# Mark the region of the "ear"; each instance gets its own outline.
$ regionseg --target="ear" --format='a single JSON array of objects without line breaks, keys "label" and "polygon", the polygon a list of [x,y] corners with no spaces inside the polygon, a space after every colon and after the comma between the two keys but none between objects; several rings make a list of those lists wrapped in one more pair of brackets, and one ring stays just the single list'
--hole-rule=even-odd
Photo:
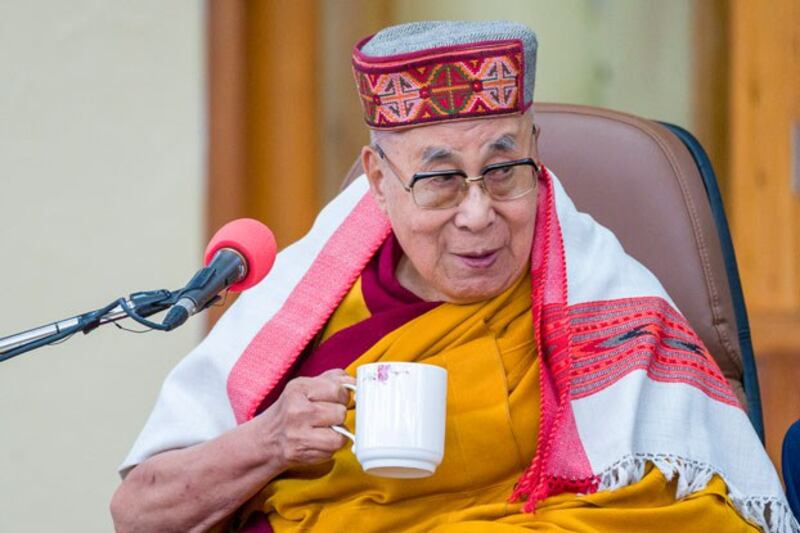
[{"label": "ear", "polygon": [[370,146],[363,146],[361,153],[361,163],[369,183],[370,191],[377,203],[379,207],[385,214],[387,213],[386,204],[386,177],[381,169],[380,158],[375,149]]},{"label": "ear", "polygon": [[531,158],[538,163],[541,164],[541,159],[538,144],[538,131],[537,134],[532,137]]}]

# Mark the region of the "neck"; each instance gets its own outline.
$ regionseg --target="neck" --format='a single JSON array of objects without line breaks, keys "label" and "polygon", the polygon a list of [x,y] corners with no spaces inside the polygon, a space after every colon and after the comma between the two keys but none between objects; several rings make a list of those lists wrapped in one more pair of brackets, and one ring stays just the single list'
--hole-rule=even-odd
[{"label": "neck", "polygon": [[431,302],[442,301],[448,301],[444,297],[424,282],[418,272],[404,253],[398,262],[396,270],[396,277],[401,286],[423,300]]}]

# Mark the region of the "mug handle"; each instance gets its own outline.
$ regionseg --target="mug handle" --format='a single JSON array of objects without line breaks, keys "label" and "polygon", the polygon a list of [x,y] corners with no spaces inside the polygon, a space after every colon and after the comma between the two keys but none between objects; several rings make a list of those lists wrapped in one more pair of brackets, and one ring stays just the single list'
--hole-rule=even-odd
[{"label": "mug handle", "polygon": [[[351,440],[354,446],[356,442],[356,438],[354,434],[349,431],[342,425],[334,425],[330,428],[340,434]],[[356,391],[356,386],[351,384],[342,384],[343,387],[350,390],[354,392]]]}]

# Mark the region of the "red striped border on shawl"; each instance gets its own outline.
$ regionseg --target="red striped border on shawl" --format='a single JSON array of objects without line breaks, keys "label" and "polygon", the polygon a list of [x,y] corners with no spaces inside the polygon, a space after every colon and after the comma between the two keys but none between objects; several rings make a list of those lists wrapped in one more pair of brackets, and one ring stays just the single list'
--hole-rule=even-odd
[{"label": "red striped border on shawl", "polygon": [[366,56],[360,49],[373,37],[368,37],[357,44],[353,53],[353,71],[366,122],[372,128],[384,129],[413,126],[445,120],[478,118],[523,112],[531,105],[524,101],[524,45],[519,39],[480,42],[429,49],[418,52],[381,57]]},{"label": "red striped border on shawl", "polygon": [[649,378],[655,381],[690,385],[717,401],[736,407],[741,407],[727,381],[700,339],[682,316],[663,299],[656,297],[642,297],[573,305],[569,309],[573,348],[571,375],[571,390],[573,399],[585,397],[605,389],[634,370],[646,370]]},{"label": "red striped border on shawl", "polygon": [[586,493],[596,492],[598,481],[579,436],[570,401],[571,345],[570,324],[567,309],[567,287],[566,262],[562,235],[556,209],[553,180],[548,170],[543,167],[539,182],[540,187],[531,262],[533,324],[540,361],[540,420],[536,453],[531,464],[518,481],[510,499],[514,501],[528,497],[524,510],[534,512],[536,503],[552,495],[568,491]]},{"label": "red striped border on shawl", "polygon": [[228,378],[227,391],[237,422],[241,423],[253,418],[263,400],[291,367],[299,355],[321,328],[389,233],[391,228],[388,220],[368,192],[334,232],[277,313],[257,333],[233,367]]},{"label": "red striped border on shawl", "polygon": [[695,387],[713,399],[734,406],[740,406],[726,380],[697,335],[692,331],[685,319],[662,298],[644,297],[592,302],[568,306],[565,252],[561,230],[556,210],[552,179],[545,169],[539,184],[544,188],[540,194],[532,256],[532,301],[534,325],[540,356],[541,401],[540,424],[536,454],[531,465],[520,478],[511,497],[512,501],[528,497],[524,510],[532,512],[539,501],[564,492],[592,493],[597,490],[599,479],[592,469],[578,433],[571,401],[598,392],[638,368],[645,369],[652,380],[668,383],[684,383]]}]

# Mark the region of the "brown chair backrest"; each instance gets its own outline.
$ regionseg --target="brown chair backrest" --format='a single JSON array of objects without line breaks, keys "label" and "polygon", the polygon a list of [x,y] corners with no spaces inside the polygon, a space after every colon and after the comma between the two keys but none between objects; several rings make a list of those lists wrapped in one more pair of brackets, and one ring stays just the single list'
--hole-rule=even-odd
[{"label": "brown chair backrest", "polygon": [[[626,251],[641,262],[655,274],[715,358],[743,405],[747,405],[742,384],[743,372],[741,349],[736,332],[736,320],[720,243],[702,179],[694,159],[681,140],[663,126],[651,121],[623,113],[591,107],[559,104],[535,104],[535,119],[540,128],[539,149],[542,162],[557,175],[579,210],[589,213],[618,237]],[[363,171],[357,160],[344,182],[348,183]]]}]

